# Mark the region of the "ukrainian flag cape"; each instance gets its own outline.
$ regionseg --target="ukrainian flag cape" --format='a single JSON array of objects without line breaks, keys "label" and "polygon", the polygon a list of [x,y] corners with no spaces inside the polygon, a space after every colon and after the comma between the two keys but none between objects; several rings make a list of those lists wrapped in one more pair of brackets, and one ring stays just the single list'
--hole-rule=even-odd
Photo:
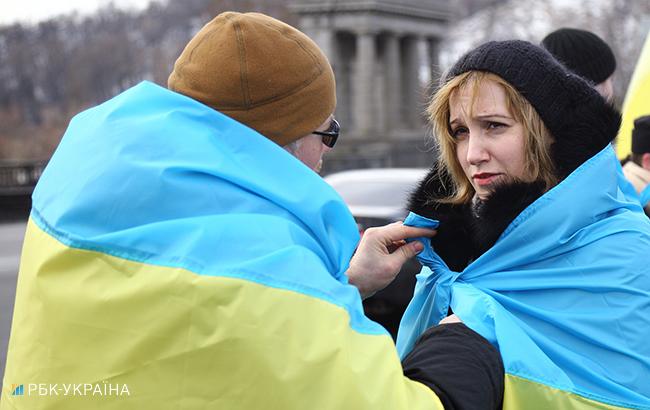
[{"label": "ukrainian flag cape", "polygon": [[439,322],[446,314],[449,306],[469,326],[498,347],[502,355],[506,372],[505,409],[579,409],[650,408],[650,222],[642,212],[638,200],[627,195],[625,181],[612,148],[608,146],[518,215],[503,233],[495,245],[461,272],[451,272],[437,254],[432,252],[418,280],[414,297],[403,318],[398,335],[397,347],[402,356],[410,351],[416,338],[428,327]]},{"label": "ukrainian flag cape", "polygon": [[252,130],[191,99],[145,82],[74,118],[36,188],[22,256],[4,386],[24,385],[23,396],[4,390],[1,409],[244,409],[441,408],[439,400],[427,387],[404,377],[398,356],[388,332],[364,316],[358,291],[346,281],[345,271],[359,237],[354,220],[338,195],[319,177],[283,149]]}]

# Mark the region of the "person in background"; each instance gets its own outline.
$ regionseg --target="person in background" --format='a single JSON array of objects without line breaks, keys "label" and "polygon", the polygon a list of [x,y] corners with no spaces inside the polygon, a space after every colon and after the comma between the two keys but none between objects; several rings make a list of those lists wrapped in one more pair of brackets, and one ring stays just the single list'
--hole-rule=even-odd
[{"label": "person in background", "polygon": [[614,99],[613,76],[616,69],[616,60],[613,52],[609,45],[597,35],[589,31],[575,28],[562,28],[548,34],[542,41],[542,46],[548,50],[553,56],[573,72],[590,81],[601,95],[609,101]]},{"label": "person in background", "polygon": [[626,178],[630,181],[641,198],[642,204],[646,213],[650,216],[650,115],[637,118],[634,122],[634,127],[632,133],[632,153],[623,162],[623,171]]},{"label": "person in background", "polygon": [[20,271],[4,384],[29,383],[44,387],[82,385],[85,394],[40,396],[26,386],[24,397],[4,393],[0,409],[44,408],[227,409],[497,409],[502,404],[503,368],[497,349],[477,333],[462,325],[451,332],[436,324],[414,350],[422,356],[402,366],[389,332],[363,315],[361,299],[391,282],[405,261],[424,248],[420,242],[406,244],[406,238],[435,235],[433,230],[408,227],[399,222],[366,231],[360,244],[356,225],[344,202],[317,174],[324,156],[339,138],[340,127],[334,116],[336,104],[334,73],[326,57],[312,40],[291,26],[263,14],[226,12],[213,19],[196,34],[177,60],[165,88],[145,82],[75,117],[36,187]]}]

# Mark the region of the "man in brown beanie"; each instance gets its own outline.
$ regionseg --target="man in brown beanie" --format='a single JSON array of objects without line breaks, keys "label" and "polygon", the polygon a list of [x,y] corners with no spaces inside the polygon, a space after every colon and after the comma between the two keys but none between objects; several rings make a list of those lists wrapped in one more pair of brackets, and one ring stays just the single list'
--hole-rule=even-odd
[{"label": "man in brown beanie", "polygon": [[[204,26],[190,41],[177,60],[168,81],[168,89],[192,98],[251,128],[282,147],[314,171],[320,172],[324,154],[333,148],[338,138],[340,127],[334,116],[336,101],[334,73],[327,58],[316,44],[303,33],[280,21],[259,13],[224,12]],[[365,261],[361,266],[353,262],[349,275],[365,297],[386,286],[397,273],[403,262],[417,253],[420,248],[418,243],[401,248],[400,259],[392,264],[398,270],[386,272],[385,261],[378,262],[375,255],[357,258]],[[401,227],[397,242],[415,235],[406,227]],[[367,263],[378,275],[365,275]]]},{"label": "man in brown beanie", "polygon": [[334,146],[339,130],[338,123],[332,118],[336,103],[334,74],[326,57],[314,42],[294,28],[262,14],[226,12],[220,15],[209,23],[191,40],[177,60],[168,81],[169,89],[188,96],[252,128],[279,145],[287,148],[309,167],[318,171],[322,160],[322,155]]}]

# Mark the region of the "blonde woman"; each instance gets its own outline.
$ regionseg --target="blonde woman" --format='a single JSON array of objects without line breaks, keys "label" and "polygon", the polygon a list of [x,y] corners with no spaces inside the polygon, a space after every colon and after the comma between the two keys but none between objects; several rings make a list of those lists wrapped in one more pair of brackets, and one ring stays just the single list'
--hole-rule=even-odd
[{"label": "blonde woman", "polygon": [[584,80],[566,70],[545,50],[524,41],[489,42],[467,53],[453,66],[429,105],[430,120],[440,149],[440,158],[411,198],[409,225],[440,227],[429,248],[418,257],[425,266],[401,325],[397,345],[406,365],[418,355],[412,344],[430,326],[473,329],[500,350],[506,371],[503,408],[650,408],[650,298],[650,224],[630,192],[610,144],[621,122],[618,113]]}]

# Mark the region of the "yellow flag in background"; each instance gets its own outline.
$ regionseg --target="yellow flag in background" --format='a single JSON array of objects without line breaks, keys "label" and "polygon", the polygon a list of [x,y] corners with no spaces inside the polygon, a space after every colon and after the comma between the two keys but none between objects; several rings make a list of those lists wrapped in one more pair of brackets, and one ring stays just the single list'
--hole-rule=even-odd
[{"label": "yellow flag in background", "polygon": [[629,85],[623,105],[622,122],[616,141],[616,150],[618,158],[622,159],[631,153],[631,135],[635,119],[641,116],[650,114],[650,32],[649,32]]}]

